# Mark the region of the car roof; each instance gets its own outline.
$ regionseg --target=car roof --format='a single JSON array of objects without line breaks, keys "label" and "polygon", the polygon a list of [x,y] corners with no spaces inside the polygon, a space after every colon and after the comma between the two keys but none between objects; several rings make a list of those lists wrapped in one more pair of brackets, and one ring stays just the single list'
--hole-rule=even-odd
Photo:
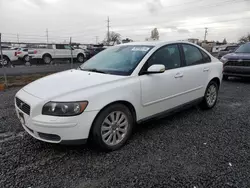
[{"label": "car roof", "polygon": [[190,42],[184,41],[145,41],[143,42],[133,42],[122,44],[120,45],[138,45],[153,46],[155,47],[169,44],[177,43],[190,44],[197,46],[196,44]]}]

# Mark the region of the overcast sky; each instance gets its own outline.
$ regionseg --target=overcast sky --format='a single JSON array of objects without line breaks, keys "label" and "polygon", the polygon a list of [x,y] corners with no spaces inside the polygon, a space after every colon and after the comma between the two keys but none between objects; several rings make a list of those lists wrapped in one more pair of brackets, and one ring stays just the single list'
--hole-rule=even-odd
[{"label": "overcast sky", "polygon": [[161,40],[172,40],[192,38],[204,39],[204,28],[208,26],[208,40],[217,40],[222,41],[224,37],[231,42],[237,41],[239,37],[250,32],[250,0],[0,0],[0,32],[3,32],[3,41],[17,41],[17,32],[21,41],[46,42],[46,28],[48,28],[49,38],[49,42],[58,42],[69,41],[69,37],[72,36],[74,42],[89,43],[94,43],[97,35],[100,41],[104,39],[107,31],[107,17],[110,17],[111,30],[120,33],[124,39],[128,37],[136,41],[143,41],[150,36],[150,32],[153,28],[157,27],[159,31]]}]

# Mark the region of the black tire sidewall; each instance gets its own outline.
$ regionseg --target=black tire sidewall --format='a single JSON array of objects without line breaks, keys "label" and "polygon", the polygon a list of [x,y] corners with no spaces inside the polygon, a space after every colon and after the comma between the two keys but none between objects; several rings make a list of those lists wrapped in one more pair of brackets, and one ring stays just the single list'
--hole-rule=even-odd
[{"label": "black tire sidewall", "polygon": [[[77,56],[77,60],[79,63],[83,63],[84,61],[84,55],[82,54],[80,54]],[[79,61],[80,56],[81,57],[83,57],[83,61]]]},{"label": "black tire sidewall", "polygon": [[28,61],[30,60],[26,61],[26,57],[30,58],[29,57],[28,55],[25,55],[23,59],[25,63],[28,62],[30,62]]},{"label": "black tire sidewall", "polygon": [[[208,85],[206,89],[206,91],[204,97],[204,101],[206,106],[204,106],[208,109],[211,109],[212,108],[216,105],[218,98],[218,85],[215,81],[211,81]],[[209,88],[212,84],[213,85],[216,87],[216,100],[212,106],[210,106],[207,102],[206,96]]]},{"label": "black tire sidewall", "polygon": [[[52,58],[48,55],[45,55],[43,58],[43,62],[46,64],[50,64],[52,62]],[[50,58],[50,62],[48,63],[45,62],[45,58],[48,57]]]},{"label": "black tire sidewall", "polygon": [[10,67],[10,61],[7,57],[3,57],[3,61],[4,61],[8,62],[5,64],[7,65],[1,64],[1,67]]},{"label": "black tire sidewall", "polygon": [[[99,113],[93,124],[91,131],[91,138],[94,143],[101,149],[107,151],[111,151],[116,150],[122,147],[127,141],[130,137],[132,133],[134,120],[133,121],[133,117],[130,111],[127,107],[122,104],[114,104],[107,107]],[[121,111],[127,116],[128,122],[128,130],[127,134],[123,140],[118,144],[114,146],[110,146],[105,143],[104,142],[102,139],[101,130],[101,126],[105,118],[113,111]]]}]

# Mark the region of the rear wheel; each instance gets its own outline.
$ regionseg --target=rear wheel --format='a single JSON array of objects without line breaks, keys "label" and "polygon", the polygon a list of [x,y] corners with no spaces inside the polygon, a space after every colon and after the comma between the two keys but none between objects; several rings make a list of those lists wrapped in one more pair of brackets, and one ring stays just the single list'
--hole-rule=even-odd
[{"label": "rear wheel", "polygon": [[93,126],[91,132],[91,137],[95,144],[100,148],[104,150],[109,151],[116,150],[122,147],[127,141],[130,137],[132,132],[133,122],[133,117],[129,109],[125,106],[121,104],[115,104],[110,106],[109,106],[102,111],[101,112],[96,119],[93,124]]},{"label": "rear wheel", "polygon": [[25,55],[23,59],[25,62],[29,62],[29,56],[27,55]]},{"label": "rear wheel", "polygon": [[203,100],[200,106],[202,107],[200,108],[206,109],[210,109],[214,107],[216,105],[218,97],[218,85],[215,81],[211,81],[208,85],[204,96],[203,99]]},{"label": "rear wheel", "polygon": [[50,55],[44,55],[43,58],[44,63],[46,64],[50,64],[52,61],[52,59]]}]

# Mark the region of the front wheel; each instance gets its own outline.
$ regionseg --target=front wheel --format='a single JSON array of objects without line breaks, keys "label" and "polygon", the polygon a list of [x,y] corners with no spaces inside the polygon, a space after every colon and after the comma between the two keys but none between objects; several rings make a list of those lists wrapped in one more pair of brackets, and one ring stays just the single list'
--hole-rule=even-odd
[{"label": "front wheel", "polygon": [[214,107],[216,105],[218,97],[218,85],[215,81],[211,81],[208,85],[204,96],[203,99],[203,100],[200,106],[202,107],[200,108],[206,109],[210,109]]},{"label": "front wheel", "polygon": [[91,137],[95,144],[100,148],[104,150],[109,151],[116,150],[122,147],[127,141],[130,138],[134,121],[133,122],[133,117],[129,109],[125,106],[121,104],[115,104],[110,106],[109,106],[102,111],[101,112],[96,119],[93,124],[93,125],[91,133]]},{"label": "front wheel", "polygon": [[85,59],[83,54],[79,54],[77,57],[77,61],[80,63],[83,63]]},{"label": "front wheel", "polygon": [[3,59],[3,60],[2,62],[0,58],[0,66],[5,67],[3,66],[8,67],[10,66],[10,62],[9,58],[4,56]]}]

